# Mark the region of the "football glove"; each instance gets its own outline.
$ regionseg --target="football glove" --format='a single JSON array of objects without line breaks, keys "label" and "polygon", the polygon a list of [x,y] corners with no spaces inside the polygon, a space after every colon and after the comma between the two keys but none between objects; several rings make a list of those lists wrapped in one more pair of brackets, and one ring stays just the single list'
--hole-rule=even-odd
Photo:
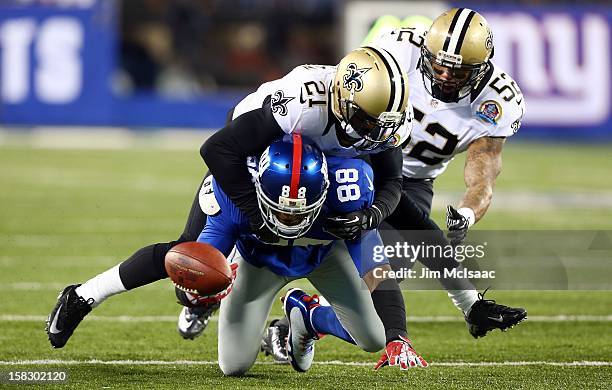
[{"label": "football glove", "polygon": [[323,229],[327,232],[343,240],[352,240],[360,237],[361,231],[364,230],[371,230],[377,228],[380,223],[383,215],[375,205],[369,208],[353,212],[347,214],[331,216],[326,218],[323,224]]},{"label": "football glove", "polygon": [[391,341],[387,345],[374,369],[376,370],[386,366],[399,366],[401,370],[406,370],[415,367],[427,367],[428,363],[414,350],[409,339],[402,336],[401,335],[399,340]]},{"label": "football glove", "polygon": [[188,302],[183,302],[179,301],[180,304],[190,307],[194,307],[213,304],[220,302],[224,298],[231,292],[236,276],[238,265],[237,263],[230,264],[231,272],[231,279],[230,283],[227,288],[220,292],[212,295],[205,296],[189,292],[185,292],[185,297]]},{"label": "football glove", "polygon": [[458,245],[465,239],[469,227],[473,224],[475,219],[474,212],[468,208],[464,208],[456,209],[449,205],[447,207],[446,222],[448,230],[448,234],[447,237],[452,245]]}]

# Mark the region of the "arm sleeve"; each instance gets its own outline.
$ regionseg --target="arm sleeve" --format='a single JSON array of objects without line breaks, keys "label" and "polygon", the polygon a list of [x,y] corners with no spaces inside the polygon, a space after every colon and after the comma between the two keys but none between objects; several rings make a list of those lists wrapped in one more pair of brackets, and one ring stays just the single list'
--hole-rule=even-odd
[{"label": "arm sleeve", "polygon": [[382,214],[381,221],[387,218],[396,208],[401,198],[402,174],[402,155],[401,148],[397,147],[369,156],[374,174],[375,188],[376,188],[373,206],[377,208]]},{"label": "arm sleeve", "polygon": [[197,242],[210,244],[221,252],[227,257],[232,250],[238,237],[238,231],[236,227],[227,217],[222,211],[221,213],[214,216],[208,216],[205,227],[200,234],[197,240]]},{"label": "arm sleeve", "polygon": [[259,156],[274,139],[284,134],[272,115],[268,98],[262,108],[242,114],[212,136],[201,146],[200,153],[221,189],[227,194],[234,204],[240,208],[247,216],[252,225],[260,225],[263,221],[259,210],[254,187],[251,176],[247,168],[246,161],[247,157],[254,155]]}]

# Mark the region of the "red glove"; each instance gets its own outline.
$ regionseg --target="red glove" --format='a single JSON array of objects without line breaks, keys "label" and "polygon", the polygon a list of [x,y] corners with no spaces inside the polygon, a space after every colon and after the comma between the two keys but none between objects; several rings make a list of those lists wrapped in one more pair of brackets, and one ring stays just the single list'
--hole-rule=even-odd
[{"label": "red glove", "polygon": [[386,347],[374,369],[377,370],[382,367],[387,366],[395,366],[399,365],[401,370],[406,370],[413,367],[427,367],[428,363],[415,351],[411,345],[411,341],[407,338],[400,336],[400,340],[397,340],[389,342]]},{"label": "red glove", "polygon": [[199,306],[208,305],[220,302],[224,298],[231,292],[236,276],[238,265],[237,263],[230,264],[232,273],[231,274],[231,279],[230,283],[227,288],[217,294],[205,296],[187,292],[185,293],[191,303],[195,306]]}]

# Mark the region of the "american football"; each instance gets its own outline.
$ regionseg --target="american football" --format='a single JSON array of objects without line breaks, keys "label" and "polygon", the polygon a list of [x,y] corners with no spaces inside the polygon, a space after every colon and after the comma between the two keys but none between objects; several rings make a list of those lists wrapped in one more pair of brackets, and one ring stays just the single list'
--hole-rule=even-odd
[{"label": "american football", "polygon": [[224,255],[211,245],[197,242],[186,242],[175,246],[165,255],[165,267],[168,274],[175,286],[184,291],[188,292],[197,293],[204,296],[219,293],[228,287],[231,281],[231,270]]}]

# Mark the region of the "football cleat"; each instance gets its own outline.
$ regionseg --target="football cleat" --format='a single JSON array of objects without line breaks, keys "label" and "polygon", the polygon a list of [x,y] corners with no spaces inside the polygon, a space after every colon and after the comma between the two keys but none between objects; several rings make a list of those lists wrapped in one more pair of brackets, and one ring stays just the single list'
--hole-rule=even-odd
[{"label": "football cleat", "polygon": [[56,305],[50,314],[46,323],[46,332],[51,345],[55,348],[60,348],[64,347],[76,328],[83,319],[92,309],[93,299],[91,298],[87,300],[77,295],[75,290],[80,284],[67,286],[58,296],[58,300]]},{"label": "football cleat", "polygon": [[184,307],[179,315],[177,327],[178,332],[183,338],[192,340],[200,336],[207,326],[212,315],[220,306],[219,302],[196,307]]},{"label": "football cleat", "polygon": [[267,356],[271,355],[276,363],[285,364],[289,364],[289,359],[287,351],[287,339],[289,331],[288,319],[284,317],[285,318],[272,320],[264,333],[261,343],[261,349],[265,354]]},{"label": "football cleat", "polygon": [[283,305],[284,311],[289,323],[289,329],[287,337],[287,353],[291,364],[294,369],[299,372],[306,372],[311,366],[313,361],[315,350],[315,342],[318,338],[317,332],[314,329],[310,321],[312,310],[320,306],[317,295],[310,296],[300,289],[290,289],[286,294],[283,300]]},{"label": "football cleat", "polygon": [[527,318],[527,311],[522,308],[514,308],[498,304],[493,300],[485,300],[484,295],[488,289],[481,294],[478,294],[479,300],[474,303],[465,317],[470,334],[475,338],[484,337],[490,330],[499,329],[503,331],[513,327]]}]

